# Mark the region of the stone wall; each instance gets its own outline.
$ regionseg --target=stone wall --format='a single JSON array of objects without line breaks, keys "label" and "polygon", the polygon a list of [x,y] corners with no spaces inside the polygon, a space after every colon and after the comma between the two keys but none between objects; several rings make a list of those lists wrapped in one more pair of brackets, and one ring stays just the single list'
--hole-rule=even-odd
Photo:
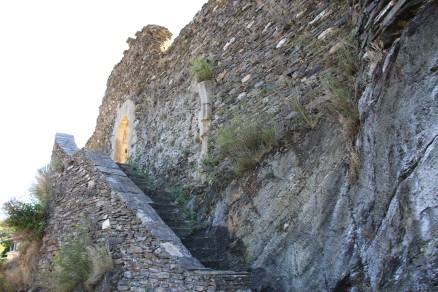
[{"label": "stone wall", "polygon": [[[115,68],[108,81],[108,88],[102,103],[95,132],[87,144],[88,148],[108,153],[112,151],[113,129],[118,126],[116,122],[117,113],[126,100],[132,100],[136,106],[136,122],[132,121],[131,131],[136,133],[137,143],[130,145],[129,156],[147,167],[151,174],[163,177],[171,171],[177,171],[180,177],[186,176],[189,181],[197,178],[197,170],[193,168],[201,154],[202,143],[198,127],[198,114],[201,109],[195,78],[190,71],[192,61],[199,57],[214,57],[218,62],[214,87],[213,117],[210,127],[212,137],[221,125],[228,125],[234,120],[244,116],[250,120],[262,118],[285,121],[286,128],[292,128],[297,124],[295,111],[292,105],[291,95],[301,91],[300,102],[311,111],[326,98],[322,96],[315,96],[321,83],[317,74],[323,75],[326,70],[325,62],[321,60],[331,48],[337,44],[339,35],[348,34],[353,27],[348,17],[353,9],[344,1],[335,1],[330,4],[319,1],[281,1],[281,8],[269,8],[265,1],[210,1],[184,29],[167,51],[159,51],[169,35],[166,28],[149,25],[136,34],[136,40],[129,40],[130,47],[122,60]],[[178,168],[188,150],[187,163],[193,167]],[[312,40],[331,28],[316,45]],[[279,16],[280,11],[293,11],[291,15]]]},{"label": "stone wall", "polygon": [[204,268],[198,260],[193,258],[170,228],[166,226],[150,205],[152,201],[137,188],[107,155],[86,150],[78,150],[71,135],[57,134],[53,153],[52,162],[63,163],[64,171],[57,173],[57,188],[55,196],[50,200],[50,213],[41,251],[40,273],[52,269],[52,260],[61,245],[78,233],[78,225],[86,226],[94,243],[109,243],[116,270],[112,280],[112,287],[106,287],[103,291],[144,291],[148,289],[155,291],[213,291],[246,291],[248,277],[246,273],[239,273],[228,271],[216,271]]},{"label": "stone wall", "polygon": [[[437,0],[394,1],[252,1],[210,0],[186,27],[167,52],[159,49],[167,37],[167,29],[150,25],[142,30],[110,77],[95,131],[86,146],[110,154],[118,108],[129,98],[136,105],[136,112],[132,130],[137,134],[137,143],[128,149],[131,157],[157,178],[188,184],[199,180],[197,162],[201,154],[198,120],[200,105],[195,79],[190,73],[190,60],[200,56],[214,56],[218,61],[215,80],[210,135],[240,119],[246,123],[261,119],[280,123],[284,129],[284,137],[254,170],[225,181],[216,191],[202,193],[202,214],[209,226],[226,228],[234,239],[242,244],[246,261],[253,274],[252,289],[281,291],[370,291],[431,291],[437,284],[438,268],[435,261],[437,242],[437,171],[436,138],[438,134],[437,63]],[[345,128],[345,122],[329,108],[330,95],[323,84],[330,72],[341,73],[335,61],[339,50],[351,36],[358,42],[351,45],[357,49],[357,69],[352,102],[357,104],[360,122],[353,135]],[[318,122],[312,127],[304,126],[295,104],[296,100]],[[218,171],[227,172],[227,161],[222,161]],[[210,143],[211,153],[215,153],[214,143]]]}]

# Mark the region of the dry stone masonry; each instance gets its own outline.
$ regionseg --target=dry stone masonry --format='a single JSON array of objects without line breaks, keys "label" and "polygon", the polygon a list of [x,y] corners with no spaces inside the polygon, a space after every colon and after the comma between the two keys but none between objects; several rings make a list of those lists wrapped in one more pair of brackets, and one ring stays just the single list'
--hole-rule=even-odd
[{"label": "dry stone masonry", "polygon": [[50,270],[53,258],[60,246],[77,232],[78,224],[87,226],[95,243],[109,243],[116,269],[109,285],[102,291],[144,291],[148,289],[155,291],[223,291],[247,291],[248,283],[248,274],[228,271],[216,271],[204,268],[202,264],[191,255],[171,229],[165,224],[150,205],[152,201],[134,184],[108,155],[87,150],[78,150],[71,135],[57,134],[53,152],[52,161],[60,161],[64,166],[64,170],[58,174],[56,195],[51,202],[51,211],[47,229],[44,237],[40,265],[41,271]]},{"label": "dry stone masonry", "polygon": [[[251,274],[251,288],[256,291],[436,291],[438,283],[437,239],[438,169],[437,137],[438,133],[438,0],[370,0],[348,1],[290,0],[209,0],[166,51],[163,47],[170,37],[168,29],[155,25],[148,25],[127,42],[131,45],[110,75],[95,129],[85,148],[111,155],[116,152],[117,128],[125,115],[129,120],[129,132],[121,149],[152,177],[178,186],[189,185],[202,190],[193,193],[186,204],[206,227],[207,231],[225,230],[231,246],[238,247]],[[150,211],[145,197],[137,200],[136,187],[123,191],[112,178],[125,179],[103,154],[82,150],[70,157],[73,147],[61,152],[61,136],[55,150],[65,163],[65,173],[60,177],[61,188],[68,191],[56,199],[43,250],[46,264],[63,238],[74,231],[62,223],[68,216],[74,223],[79,221],[79,210],[89,212],[97,237],[114,239],[116,262],[124,265],[125,272],[118,283],[120,289],[128,289],[128,278],[139,288],[146,282],[160,289],[214,289],[217,274],[207,270],[188,269],[181,264],[187,260],[194,266],[196,262],[160,220]],[[224,128],[254,124],[259,121],[280,125],[282,137],[256,167],[239,177],[230,174],[228,160],[221,161],[213,171],[220,180],[200,187],[199,164],[201,157],[219,155],[213,138]],[[210,98],[204,99],[190,70],[191,62],[200,57],[218,60]],[[160,231],[151,231],[157,223]]]}]

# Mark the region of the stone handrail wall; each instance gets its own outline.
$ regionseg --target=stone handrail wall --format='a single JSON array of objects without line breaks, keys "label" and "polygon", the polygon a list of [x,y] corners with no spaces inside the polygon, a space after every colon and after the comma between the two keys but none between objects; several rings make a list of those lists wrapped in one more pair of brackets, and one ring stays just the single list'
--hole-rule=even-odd
[{"label": "stone handrail wall", "polygon": [[113,281],[114,291],[143,291],[148,288],[158,292],[167,289],[174,291],[243,291],[247,288],[248,274],[228,271],[215,271],[205,268],[183,245],[180,240],[149,205],[152,201],[132,182],[106,154],[85,150],[79,150],[75,145],[73,135],[57,134],[52,159],[63,164],[63,171],[57,174],[57,192],[51,201],[48,225],[43,241],[42,256],[40,263],[41,271],[52,269],[51,261],[61,245],[77,233],[77,225],[87,225],[94,243],[109,243],[116,268],[123,270]]}]

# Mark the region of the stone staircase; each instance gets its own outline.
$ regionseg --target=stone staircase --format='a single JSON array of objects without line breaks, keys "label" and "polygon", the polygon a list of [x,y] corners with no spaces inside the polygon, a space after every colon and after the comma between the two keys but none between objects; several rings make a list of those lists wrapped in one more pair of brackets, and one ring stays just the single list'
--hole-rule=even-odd
[{"label": "stone staircase", "polygon": [[231,268],[225,256],[226,252],[220,245],[214,237],[208,236],[203,232],[196,229],[196,221],[188,219],[183,207],[175,203],[170,194],[164,191],[152,190],[145,179],[134,170],[128,164],[118,164],[120,168],[154,203],[150,204],[155,210],[161,218],[174,232],[181,240],[184,245],[190,252],[196,258],[206,267],[216,270],[228,270]]}]

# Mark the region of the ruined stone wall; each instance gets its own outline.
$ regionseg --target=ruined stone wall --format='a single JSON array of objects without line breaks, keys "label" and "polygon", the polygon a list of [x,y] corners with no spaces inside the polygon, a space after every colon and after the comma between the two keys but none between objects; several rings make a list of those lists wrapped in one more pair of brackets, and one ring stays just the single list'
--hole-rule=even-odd
[{"label": "ruined stone wall", "polygon": [[170,228],[166,226],[148,203],[152,201],[136,187],[107,155],[86,150],[78,150],[74,143],[73,136],[58,133],[54,148],[52,162],[61,163],[65,169],[58,172],[56,194],[50,200],[49,217],[41,251],[39,270],[41,274],[53,268],[52,261],[60,246],[79,233],[78,225],[84,227],[90,235],[94,243],[109,244],[116,269],[112,274],[112,278],[101,291],[144,291],[149,288],[156,292],[168,289],[175,291],[245,291],[247,276],[243,273],[237,273],[229,271],[216,271],[205,268],[190,254]]},{"label": "ruined stone wall", "polygon": [[[118,107],[129,98],[136,104],[136,120],[132,129],[137,135],[137,143],[129,149],[131,156],[155,177],[187,184],[199,179],[196,166],[201,150],[197,117],[200,107],[194,78],[190,73],[190,61],[198,56],[214,56],[218,61],[214,87],[213,118],[210,125],[212,137],[222,127],[242,118],[246,123],[263,118],[280,123],[284,128],[285,137],[256,169],[230,181],[215,192],[203,194],[205,217],[209,226],[225,227],[233,237],[242,244],[247,264],[253,275],[252,288],[279,291],[346,291],[392,290],[403,291],[431,291],[437,284],[436,248],[437,228],[437,172],[436,137],[438,133],[437,64],[437,1],[274,1],[278,10],[269,5],[270,1],[215,1],[211,0],[196,16],[166,52],[158,52],[159,44],[150,39],[151,31],[167,32],[164,28],[145,27],[110,77],[95,131],[86,146],[110,153],[113,129]],[[334,62],[338,50],[351,35],[358,43],[351,43],[357,50],[357,67],[353,103],[357,101],[360,123],[353,136],[345,127],[345,122],[330,110],[329,94],[324,84],[326,76],[338,65]],[[294,103],[296,99],[317,122],[312,129],[303,125]],[[124,80],[122,72],[141,67],[143,62],[148,71]],[[153,43],[156,49],[150,53],[142,48]],[[138,90],[132,91],[128,82],[134,82]],[[123,81],[127,86],[110,86]]]},{"label": "ruined stone wall", "polygon": [[[182,31],[168,50],[162,53],[159,49],[168,36],[167,29],[149,25],[136,34],[136,40],[129,42],[131,46],[120,63],[115,68],[108,81],[108,88],[102,103],[95,133],[86,144],[88,148],[111,153],[116,114],[128,98],[136,105],[136,121],[130,121],[138,139],[136,145],[130,145],[129,154],[154,175],[163,176],[174,170],[192,180],[197,177],[195,165],[201,153],[201,147],[198,125],[198,114],[200,110],[200,103],[194,76],[190,73],[191,61],[199,57],[214,57],[217,61],[213,106],[212,137],[222,124],[229,124],[235,118],[246,117],[250,120],[263,116],[289,122],[296,116],[289,96],[306,88],[299,101],[304,105],[309,105],[309,110],[313,110],[325,97],[315,97],[316,88],[321,88],[316,74],[324,70],[325,62],[320,60],[338,41],[337,36],[349,33],[353,26],[348,17],[352,9],[343,1],[328,3],[317,1],[282,1],[279,8],[268,9],[263,1],[210,1]],[[312,40],[331,27],[330,38],[323,38],[315,46]],[[292,11],[283,17],[277,14]],[[192,166],[179,168],[179,164]],[[187,150],[190,154],[184,159]],[[293,127],[293,122],[286,127]]]}]

